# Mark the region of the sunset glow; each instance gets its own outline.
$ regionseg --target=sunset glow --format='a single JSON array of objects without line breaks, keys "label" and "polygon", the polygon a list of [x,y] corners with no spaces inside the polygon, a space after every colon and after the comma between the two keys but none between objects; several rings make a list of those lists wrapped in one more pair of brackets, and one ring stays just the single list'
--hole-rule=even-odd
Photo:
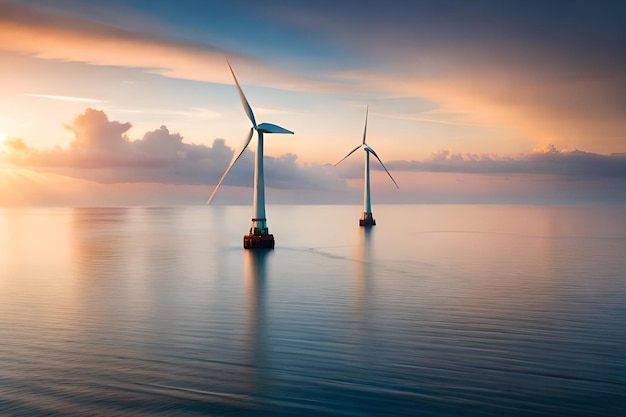
[{"label": "sunset glow", "polygon": [[[488,14],[456,4],[455,8],[401,1],[389,8],[375,5],[286,4],[282,1],[246,2],[246,13],[240,13],[240,5],[147,6],[143,1],[80,3],[0,0],[0,76],[4,86],[0,94],[0,159],[35,174],[52,174],[112,188],[107,198],[123,204],[124,185],[138,182],[165,185],[181,192],[179,200],[174,191],[168,203],[188,202],[186,187],[202,187],[207,196],[248,130],[224,57],[228,56],[259,119],[291,127],[294,137],[272,137],[266,144],[268,188],[294,191],[293,202],[304,189],[312,201],[336,202],[337,192],[358,192],[357,163],[329,170],[330,165],[359,138],[364,107],[370,105],[369,138],[397,178],[407,178],[398,192],[381,183],[383,201],[424,201],[422,190],[434,183],[449,184],[437,190],[433,201],[501,201],[503,188],[493,185],[509,179],[521,193],[515,201],[549,201],[554,194],[542,194],[527,180],[530,174],[541,175],[556,188],[566,185],[562,201],[593,201],[601,188],[606,198],[623,200],[623,192],[610,197],[612,187],[625,181],[626,121],[623,116],[624,72],[620,70],[623,49],[606,28],[624,32],[610,7],[594,8],[594,20],[584,8],[568,10],[548,4],[522,8],[494,4]],[[249,187],[251,154],[245,157],[242,169],[226,182],[222,205],[237,201],[235,187]],[[257,19],[251,16],[265,16],[262,34],[255,30]],[[65,194],[50,183],[49,194],[58,197]],[[414,184],[423,176],[433,177],[430,184]],[[24,203],[46,204],[43,196]],[[576,169],[564,168],[574,159]],[[536,159],[544,161],[538,172]]]}]

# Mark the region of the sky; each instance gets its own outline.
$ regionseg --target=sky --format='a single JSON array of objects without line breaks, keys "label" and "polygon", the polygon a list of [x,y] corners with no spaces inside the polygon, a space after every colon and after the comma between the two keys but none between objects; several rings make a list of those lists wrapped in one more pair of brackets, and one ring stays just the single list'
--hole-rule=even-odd
[{"label": "sky", "polygon": [[[372,163],[372,198],[375,203],[626,204],[626,1],[378,1],[198,0],[167,1],[143,0],[0,0],[0,206],[44,205],[65,206],[204,204],[250,128],[225,58],[230,62],[259,122],[274,123],[296,132],[292,135],[267,135],[265,142],[267,200],[269,204],[322,203],[361,204],[364,151],[358,151],[336,167],[332,166],[362,141],[366,106],[369,110],[367,143],[375,150],[398,183],[398,190],[379,165]],[[250,204],[252,195],[254,141],[227,177],[213,204]]]}]

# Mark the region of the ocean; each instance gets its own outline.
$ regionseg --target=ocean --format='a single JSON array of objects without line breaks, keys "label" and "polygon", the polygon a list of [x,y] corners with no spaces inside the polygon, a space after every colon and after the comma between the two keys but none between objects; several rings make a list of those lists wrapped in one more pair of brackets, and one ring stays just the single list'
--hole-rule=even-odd
[{"label": "ocean", "polygon": [[251,251],[242,249],[242,238],[250,227],[251,207],[240,206],[0,209],[0,416],[618,416],[626,410],[626,206],[374,205],[375,228],[359,228],[360,206],[302,206],[276,205],[267,207],[268,224],[277,241],[275,250]]}]

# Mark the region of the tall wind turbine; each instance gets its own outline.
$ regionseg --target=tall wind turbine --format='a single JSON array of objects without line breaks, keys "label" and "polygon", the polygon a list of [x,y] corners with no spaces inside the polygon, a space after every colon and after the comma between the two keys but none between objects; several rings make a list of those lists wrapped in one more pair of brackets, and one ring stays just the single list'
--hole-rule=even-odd
[{"label": "tall wind turbine", "polygon": [[399,188],[398,185],[374,150],[366,144],[367,121],[368,117],[368,108],[366,108],[366,113],[365,124],[362,143],[349,152],[346,156],[336,163],[335,166],[344,160],[357,150],[361,148],[365,151],[364,176],[364,210],[359,222],[359,226],[370,226],[377,225],[373,217],[371,208],[370,189],[370,154],[376,158],[386,172],[397,188]]},{"label": "tall wind turbine", "polygon": [[235,82],[244,110],[252,125],[248,135],[243,145],[239,151],[234,153],[232,160],[206,203],[210,204],[226,176],[239,158],[248,146],[253,136],[254,131],[256,130],[258,139],[255,161],[253,202],[253,212],[252,225],[248,234],[244,236],[244,248],[248,249],[259,248],[274,248],[274,236],[268,230],[265,207],[264,171],[263,166],[263,138],[264,133],[278,133],[293,134],[293,132],[274,124],[266,123],[257,124],[252,109],[245,96],[240,86],[232,68],[227,60],[227,63]]}]

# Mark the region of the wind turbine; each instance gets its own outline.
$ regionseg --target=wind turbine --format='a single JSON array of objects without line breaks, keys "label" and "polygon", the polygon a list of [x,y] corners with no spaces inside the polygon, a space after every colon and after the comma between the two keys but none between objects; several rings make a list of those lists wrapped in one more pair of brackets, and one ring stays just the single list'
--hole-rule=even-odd
[{"label": "wind turbine", "polygon": [[366,144],[367,121],[368,117],[368,108],[366,108],[365,126],[364,130],[362,143],[349,152],[346,156],[333,165],[337,165],[347,158],[356,151],[362,147],[365,152],[364,175],[364,210],[359,222],[359,226],[370,226],[377,225],[373,217],[371,208],[370,189],[370,154],[374,156],[379,162],[391,179],[396,187],[400,188],[374,150]]},{"label": "wind turbine", "polygon": [[235,152],[230,163],[207,202],[207,204],[210,204],[222,183],[225,178],[233,166],[248,146],[256,129],[258,140],[255,161],[253,202],[253,212],[252,225],[248,234],[244,236],[244,248],[248,249],[259,248],[274,248],[274,236],[268,230],[265,207],[264,171],[263,166],[263,133],[276,133],[293,134],[293,132],[279,126],[269,123],[262,123],[257,125],[252,109],[245,96],[240,86],[232,68],[227,60],[228,65],[235,82],[244,110],[252,125],[248,135],[243,145],[238,152]]}]

